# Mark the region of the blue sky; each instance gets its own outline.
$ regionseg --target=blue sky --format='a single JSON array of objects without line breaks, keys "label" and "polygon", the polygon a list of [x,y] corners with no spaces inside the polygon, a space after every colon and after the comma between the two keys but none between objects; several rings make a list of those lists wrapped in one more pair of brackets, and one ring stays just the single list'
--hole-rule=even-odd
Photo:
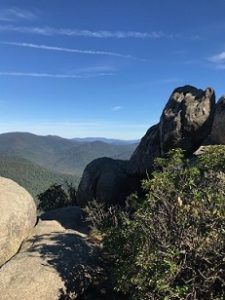
[{"label": "blue sky", "polygon": [[203,89],[209,86],[214,87],[218,99],[225,91],[225,0],[205,1],[201,0],[49,0],[0,0],[0,132],[17,131],[27,131],[39,134],[52,134],[68,137],[102,136],[114,138],[129,139],[140,138],[150,126],[157,122],[164,106],[174,87],[191,84]]}]

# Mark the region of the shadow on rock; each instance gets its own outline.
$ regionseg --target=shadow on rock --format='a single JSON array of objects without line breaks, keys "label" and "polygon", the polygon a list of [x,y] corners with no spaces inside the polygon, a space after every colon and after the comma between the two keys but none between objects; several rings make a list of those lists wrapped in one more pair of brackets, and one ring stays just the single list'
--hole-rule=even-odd
[{"label": "shadow on rock", "polygon": [[68,206],[66,207],[60,208],[52,210],[41,215],[40,218],[42,220],[55,220],[61,224],[65,229],[72,229],[80,232],[86,235],[89,231],[89,225],[87,221],[85,221],[85,217],[83,212],[81,208],[77,206]]},{"label": "shadow on rock", "polygon": [[99,250],[92,245],[90,245],[85,241],[79,238],[73,233],[60,233],[56,232],[54,233],[34,237],[29,241],[34,245],[28,250],[31,256],[40,256],[46,268],[47,267],[54,268],[59,276],[61,277],[64,287],[60,288],[60,295],[58,299],[63,300],[76,299],[78,295],[81,295],[93,282],[98,280],[98,278],[102,276],[102,270],[99,266],[101,262],[99,258]]}]

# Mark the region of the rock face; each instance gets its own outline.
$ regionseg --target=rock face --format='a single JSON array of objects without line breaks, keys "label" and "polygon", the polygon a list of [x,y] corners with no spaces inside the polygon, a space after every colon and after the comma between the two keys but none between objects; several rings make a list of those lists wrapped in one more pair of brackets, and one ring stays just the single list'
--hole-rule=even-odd
[{"label": "rock face", "polygon": [[211,131],[215,108],[215,94],[212,88],[208,88],[204,91],[191,86],[184,86],[174,90],[169,99],[162,113],[159,123],[151,127],[144,136],[128,162],[119,162],[115,160],[110,160],[105,158],[96,160],[90,163],[84,171],[78,190],[78,203],[83,206],[94,199],[107,204],[119,204],[124,203],[125,198],[130,192],[135,191],[140,180],[146,177],[146,174],[151,172],[153,168],[153,162],[155,158],[160,156],[172,149],[179,147],[186,151],[186,155],[191,155],[194,151],[198,149]]},{"label": "rock face", "polygon": [[159,124],[153,126],[147,131],[145,135],[141,140],[138,146],[131,157],[127,167],[127,173],[134,176],[137,176],[137,178],[144,178],[148,172],[150,172],[152,169],[153,162],[155,158],[160,156],[161,154],[160,141],[160,128]]},{"label": "rock face", "polygon": [[189,86],[175,89],[163,111],[160,121],[160,136],[161,150],[162,154],[169,151],[170,149],[179,147],[186,151],[189,155],[199,148],[199,147],[209,134],[211,131],[212,123],[214,118],[215,104],[215,93],[211,88],[207,88],[205,91]]},{"label": "rock face", "polygon": [[29,235],[33,228],[36,222],[36,208],[33,199],[27,191],[12,180],[0,177],[0,267],[13,256],[17,253],[18,250],[25,238]]},{"label": "rock face", "polygon": [[210,133],[214,116],[215,104],[215,93],[211,88],[207,88],[205,91],[189,86],[184,86],[174,90],[169,99],[161,115],[160,122],[149,129],[133,154],[128,164],[128,174],[136,175],[140,177],[146,176],[146,172],[151,172],[154,159],[174,148],[180,148],[186,151],[187,155],[189,155],[199,148],[202,143]]},{"label": "rock face", "polygon": [[126,192],[128,188],[128,177],[126,173],[127,161],[118,160],[114,160],[110,158],[100,158],[95,160],[88,164],[84,171],[78,190],[77,201],[80,206],[84,206],[90,201],[94,199],[107,204],[118,204],[124,199]]},{"label": "rock face", "polygon": [[[16,255],[0,269],[0,284],[1,288],[0,299],[3,300],[42,300],[75,299],[85,291],[101,272],[98,262],[99,258],[99,248],[85,241],[85,235],[73,229],[66,229],[56,220],[44,221],[40,220],[29,239],[24,242],[18,254]],[[60,209],[58,209],[55,217],[66,218],[66,216],[60,217]],[[62,215],[66,212],[62,209],[61,213]],[[73,228],[74,222],[71,226],[67,225]]]},{"label": "rock face", "polygon": [[212,129],[210,137],[210,141],[215,144],[225,144],[225,96],[222,96],[218,101],[216,105],[215,117],[214,118]]}]

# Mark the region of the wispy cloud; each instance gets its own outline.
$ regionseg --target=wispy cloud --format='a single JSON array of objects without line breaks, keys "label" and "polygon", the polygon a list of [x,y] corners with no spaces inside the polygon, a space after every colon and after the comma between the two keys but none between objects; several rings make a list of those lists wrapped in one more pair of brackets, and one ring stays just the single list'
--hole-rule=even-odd
[{"label": "wispy cloud", "polygon": [[5,25],[0,25],[0,32],[15,32],[25,34],[34,34],[48,36],[58,36],[79,37],[94,38],[105,39],[109,38],[120,39],[127,39],[131,38],[136,39],[150,39],[155,40],[164,39],[168,39],[172,40],[177,39],[195,41],[200,39],[200,35],[186,35],[183,33],[168,33],[161,31],[142,32],[136,31],[112,31],[104,30],[94,31],[82,29],[61,28],[47,27],[39,27],[23,26],[7,25],[3,24]]},{"label": "wispy cloud", "polygon": [[119,111],[123,109],[123,107],[121,106],[115,106],[110,109],[113,111]]},{"label": "wispy cloud", "polygon": [[22,33],[39,34],[39,35],[52,36],[58,35],[69,36],[79,36],[83,37],[102,38],[114,38],[123,39],[128,38],[147,39],[145,38],[152,39],[158,39],[164,37],[172,38],[176,36],[176,34],[171,34],[167,35],[161,31],[144,32],[132,31],[116,31],[114,32],[105,30],[95,31],[79,29],[58,28],[48,27],[30,27],[24,26],[4,25],[0,25],[0,31],[10,31]]},{"label": "wispy cloud", "polygon": [[224,51],[220,53],[219,53],[208,58],[209,61],[215,63],[221,63],[225,62],[225,51]]},{"label": "wispy cloud", "polygon": [[218,53],[210,57],[209,56],[207,60],[214,65],[215,68],[218,69],[224,70],[225,68],[225,51]]},{"label": "wispy cloud", "polygon": [[26,20],[31,21],[35,19],[36,19],[36,15],[32,12],[27,10],[19,9],[21,8],[13,7],[15,8],[1,9],[0,12],[0,21],[12,22],[20,20]]},{"label": "wispy cloud", "polygon": [[86,79],[90,78],[99,77],[110,76],[114,74],[112,73],[101,73],[79,74],[81,75],[77,74],[73,75],[74,74],[60,74],[42,73],[35,73],[17,72],[1,72],[0,70],[0,76],[6,76],[25,77],[29,77],[46,78],[65,79]]},{"label": "wispy cloud", "polygon": [[16,46],[20,47],[24,47],[36,49],[46,50],[50,51],[54,51],[63,52],[80,54],[97,55],[101,55],[118,57],[132,59],[140,60],[144,60],[145,59],[135,57],[128,54],[124,54],[113,52],[108,51],[88,50],[83,50],[79,49],[69,48],[54,46],[43,45],[39,44],[27,43],[7,42],[1,42],[2,44]]}]

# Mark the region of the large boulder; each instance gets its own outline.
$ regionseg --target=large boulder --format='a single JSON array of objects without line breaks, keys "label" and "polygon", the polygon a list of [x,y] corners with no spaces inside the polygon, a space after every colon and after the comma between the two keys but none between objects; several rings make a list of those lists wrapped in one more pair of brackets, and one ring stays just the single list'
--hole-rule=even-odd
[{"label": "large boulder", "polygon": [[16,254],[21,245],[24,240],[30,233],[35,225],[37,219],[36,214],[36,207],[34,202],[30,194],[23,188],[13,181],[6,178],[0,177],[0,267],[13,256]]},{"label": "large boulder", "polygon": [[225,96],[222,96],[218,101],[216,105],[216,108],[215,115],[212,127],[212,129],[210,137],[210,142],[216,144],[225,144]]},{"label": "large boulder", "polygon": [[89,288],[95,280],[102,276],[102,269],[99,264],[100,251],[99,247],[88,242],[85,235],[73,229],[65,229],[60,223],[55,220],[47,221],[40,220],[30,237],[23,244],[18,254],[0,268],[0,285],[1,289],[0,296],[0,300],[40,300],[75,299]]},{"label": "large boulder", "polygon": [[130,174],[145,177],[147,172],[150,173],[153,167],[153,162],[155,158],[165,153],[174,148],[180,148],[185,150],[186,154],[190,155],[201,146],[202,143],[210,133],[214,116],[215,104],[215,94],[212,88],[208,88],[204,91],[191,86],[184,86],[174,90],[169,99],[161,115],[160,122],[149,129],[132,155],[128,164],[128,174]]},{"label": "large boulder", "polygon": [[78,204],[83,207],[89,202],[94,200],[105,203],[107,205],[119,204],[123,202],[128,188],[128,177],[126,173],[127,161],[117,160],[106,158],[100,158],[93,161],[89,164],[87,166],[85,169],[78,188],[77,199]]},{"label": "large boulder", "polygon": [[137,178],[143,178],[146,176],[147,172],[150,172],[155,158],[161,155],[160,142],[160,137],[159,124],[155,124],[157,125],[154,125],[149,129],[141,140],[138,146],[132,155],[129,162],[128,161],[127,169],[127,173],[133,176],[137,175]]},{"label": "large boulder", "polygon": [[169,99],[169,100],[164,109],[160,119],[160,138],[161,154],[165,153],[174,148],[180,148],[185,150],[186,154],[190,155],[201,146],[202,143],[207,137],[210,134],[214,117],[215,107],[215,94],[213,89],[208,88],[204,91],[191,86],[186,86],[175,89]]}]

